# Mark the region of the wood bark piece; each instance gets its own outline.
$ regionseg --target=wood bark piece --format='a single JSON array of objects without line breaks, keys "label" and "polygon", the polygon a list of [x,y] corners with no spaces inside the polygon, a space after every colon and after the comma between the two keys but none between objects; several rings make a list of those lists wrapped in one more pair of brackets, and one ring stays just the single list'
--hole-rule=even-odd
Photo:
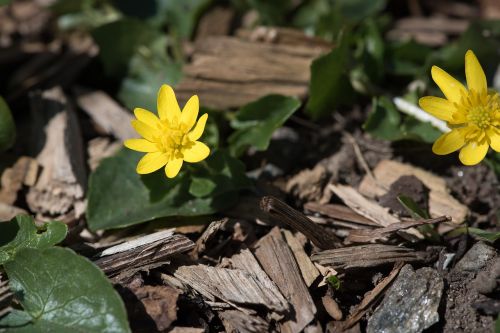
[{"label": "wood bark piece", "polygon": [[193,242],[183,235],[174,234],[169,230],[138,238],[132,241],[127,242],[108,249],[101,253],[94,263],[102,269],[108,276],[115,277],[116,282],[122,280],[140,270],[149,269],[160,266],[168,262],[173,255],[185,252],[190,250],[195,246]]},{"label": "wood bark piece", "polygon": [[469,211],[467,207],[459,202],[452,196],[449,193],[444,179],[420,168],[415,167],[411,165],[389,160],[382,160],[373,171],[376,181],[369,177],[365,177],[359,187],[359,191],[364,195],[371,198],[379,197],[387,193],[387,190],[393,182],[405,175],[413,175],[419,179],[430,189],[429,196],[429,212],[432,218],[449,214],[452,218],[452,222],[459,223],[463,223]]},{"label": "wood bark piece", "polygon": [[282,293],[295,310],[285,318],[286,320],[280,324],[281,332],[300,332],[314,320],[316,312],[316,307],[307,287],[301,275],[301,273],[290,248],[284,240],[279,228],[275,227],[267,235],[260,239],[256,245],[255,255],[267,274],[276,284]]},{"label": "wood bark piece", "polygon": [[[279,94],[304,98],[307,93],[310,76],[310,66],[313,60],[320,55],[327,52],[331,47],[324,43],[317,43],[315,39],[304,37],[301,42],[294,45],[282,44],[278,36],[273,43],[268,43],[239,37],[217,36],[201,39],[196,42],[192,62],[184,67],[185,75],[177,87],[176,92],[180,101],[184,102],[195,93],[199,95],[203,105],[217,109],[236,108],[269,94]],[[276,35],[287,34],[276,28]]]},{"label": "wood bark piece", "polygon": [[260,205],[261,209],[293,229],[302,233],[315,245],[322,249],[329,249],[335,247],[342,242],[332,233],[321,226],[313,222],[302,213],[294,209],[278,199],[271,196],[266,196],[261,199]]},{"label": "wood bark piece", "polygon": [[320,273],[316,267],[312,262],[309,257],[304,250],[304,248],[293,234],[293,233],[288,230],[283,230],[286,241],[293,253],[297,263],[299,267],[303,278],[307,286],[310,287],[315,280],[319,277]]},{"label": "wood bark piece", "polygon": [[253,311],[245,310],[241,307],[261,305],[271,311],[283,314],[288,310],[288,306],[283,299],[276,298],[276,294],[273,290],[268,288],[262,280],[255,274],[239,269],[233,269],[214,267],[204,265],[180,266],[173,273],[175,277],[205,297],[209,301],[221,300],[247,313],[251,313]]},{"label": "wood bark piece", "polygon": [[263,319],[257,316],[250,315],[241,311],[235,310],[228,310],[219,312],[219,316],[225,328],[226,332],[251,333],[269,332],[269,324]]},{"label": "wood bark piece", "polygon": [[331,218],[364,225],[374,226],[377,227],[381,225],[357,213],[350,208],[345,206],[334,204],[322,204],[314,202],[309,202],[304,205],[304,209],[327,216]]},{"label": "wood bark piece", "polygon": [[74,212],[75,218],[79,218],[84,212],[84,198],[86,183],[86,173],[85,169],[82,139],[77,117],[73,110],[68,103],[61,88],[55,87],[32,97],[31,106],[35,121],[45,124],[44,133],[40,133],[39,142],[44,146],[36,158],[42,170],[34,186],[30,188],[26,198],[28,205],[32,211],[44,216],[58,217]]},{"label": "wood bark piece", "polygon": [[389,210],[366,198],[351,186],[336,184],[338,185],[330,184],[329,187],[339,198],[341,198],[346,205],[359,214],[384,227],[399,222],[399,219],[390,214]]},{"label": "wood bark piece", "polygon": [[212,239],[224,224],[229,220],[228,218],[224,218],[224,219],[212,222],[210,224],[196,242],[196,246],[193,250],[195,257],[198,257],[198,255],[204,252],[206,248],[206,244]]},{"label": "wood bark piece", "polygon": [[5,169],[0,180],[0,202],[11,205],[13,205],[16,201],[18,192],[22,189],[23,185],[29,186],[33,186],[36,180],[38,169],[38,164],[32,157],[21,156],[12,167]]},{"label": "wood bark piece", "polygon": [[0,222],[5,221],[9,221],[16,216],[20,214],[28,214],[26,211],[20,208],[1,202],[0,203]]},{"label": "wood bark piece", "polygon": [[436,253],[433,251],[426,252],[422,251],[416,251],[410,248],[392,245],[374,244],[347,247],[319,252],[312,255],[311,260],[325,266],[331,266],[337,270],[348,270],[379,266],[383,265],[392,264],[399,261],[406,262],[429,262],[436,258]]},{"label": "wood bark piece", "polygon": [[353,243],[366,243],[381,239],[395,233],[400,230],[408,229],[413,227],[420,226],[426,224],[434,224],[451,221],[451,217],[447,216],[443,216],[437,218],[424,220],[412,221],[408,221],[391,224],[390,226],[382,228],[372,229],[358,229],[350,231],[346,241]]},{"label": "wood bark piece", "polygon": [[123,142],[113,141],[106,137],[98,137],[89,141],[87,146],[88,164],[91,171],[94,171],[99,165],[102,160],[108,157],[110,157],[117,153],[119,149],[123,147]]},{"label": "wood bark piece", "polygon": [[116,138],[122,140],[133,138],[138,136],[130,124],[134,117],[129,111],[120,105],[113,99],[103,91],[88,91],[78,90],[77,105],[87,113],[104,134],[112,135]]},{"label": "wood bark piece", "polygon": [[367,293],[361,302],[349,316],[344,322],[340,323],[339,327],[340,331],[344,331],[354,326],[363,316],[381,297],[386,289],[389,285],[397,276],[404,264],[401,262],[397,262],[394,266],[392,270],[387,277],[383,279],[376,285],[374,289]]}]

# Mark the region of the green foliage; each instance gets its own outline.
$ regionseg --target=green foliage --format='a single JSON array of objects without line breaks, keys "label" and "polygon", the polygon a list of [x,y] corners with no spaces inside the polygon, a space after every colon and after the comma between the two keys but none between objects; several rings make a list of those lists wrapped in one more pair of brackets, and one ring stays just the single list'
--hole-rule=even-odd
[{"label": "green foliage", "polygon": [[429,215],[426,211],[419,207],[417,203],[411,198],[407,196],[403,195],[398,195],[397,199],[401,204],[410,214],[414,219],[428,219]]},{"label": "green foliage", "polygon": [[339,290],[341,287],[341,281],[337,276],[333,275],[329,276],[328,276],[326,280],[330,285],[330,286],[336,290]]},{"label": "green foliage", "polygon": [[140,176],[135,171],[136,164],[142,155],[125,149],[115,156],[104,160],[94,173],[90,176],[89,186],[87,216],[88,225],[91,230],[119,228],[144,222],[164,217],[177,216],[195,216],[211,214],[228,207],[236,202],[239,190],[249,187],[250,183],[245,174],[244,165],[224,151],[216,151],[203,162],[182,167],[189,170],[183,170],[175,179],[167,179],[162,169],[152,174]]},{"label": "green foliage", "polygon": [[347,74],[347,67],[349,54],[347,37],[344,37],[338,46],[329,53],[316,59],[311,66],[311,79],[309,89],[309,99],[306,108],[306,112],[311,118],[316,120],[329,115],[340,105],[348,103],[352,100],[352,89]]},{"label": "green foliage", "polygon": [[101,270],[88,260],[67,249],[53,247],[45,249],[23,249],[16,254],[15,260],[7,262],[4,267],[9,279],[11,288],[24,311],[14,311],[0,321],[0,328],[7,328],[9,332],[68,332],[72,331],[81,332],[92,332],[115,333],[130,332],[123,302]]},{"label": "green foliage", "polygon": [[121,19],[98,27],[92,31],[92,36],[100,48],[99,56],[104,67],[106,74],[112,76],[122,76],[127,73],[130,59],[134,56],[140,47],[150,45],[159,34],[145,23],[135,19]]},{"label": "green foliage", "polygon": [[11,111],[5,100],[0,96],[0,153],[10,148],[14,144],[16,136],[16,130],[14,121],[12,116]]},{"label": "green foliage", "polygon": [[423,123],[410,116],[403,117],[396,108],[394,104],[385,96],[373,99],[372,104],[372,110],[369,115],[363,126],[365,130],[374,136],[381,139],[393,141],[402,140],[415,140],[429,143],[435,141],[442,133],[427,123]]},{"label": "green foliage", "polygon": [[211,0],[184,0],[180,1],[162,0],[157,0],[158,6],[158,14],[154,21],[165,23],[169,25],[172,34],[178,37],[189,39],[193,33],[195,27],[200,16],[205,8],[210,4]]},{"label": "green foliage", "polygon": [[292,6],[292,0],[275,0],[271,1],[265,0],[247,0],[250,6],[256,10],[259,14],[260,22],[265,25],[283,25],[286,20],[286,14],[291,10]]},{"label": "green foliage", "polygon": [[27,215],[18,215],[10,221],[0,223],[0,265],[12,260],[16,253],[25,248],[30,248],[42,250],[60,242],[66,237],[67,231],[67,226],[63,223],[55,221],[49,222],[40,227],[37,227],[33,218]]},{"label": "green foliage", "polygon": [[295,98],[277,95],[268,95],[246,105],[239,110],[231,123],[231,127],[235,130],[228,140],[232,154],[238,156],[245,152],[248,147],[253,147],[257,150],[267,150],[273,133],[277,128],[281,127],[284,123],[300,106],[300,101]]}]

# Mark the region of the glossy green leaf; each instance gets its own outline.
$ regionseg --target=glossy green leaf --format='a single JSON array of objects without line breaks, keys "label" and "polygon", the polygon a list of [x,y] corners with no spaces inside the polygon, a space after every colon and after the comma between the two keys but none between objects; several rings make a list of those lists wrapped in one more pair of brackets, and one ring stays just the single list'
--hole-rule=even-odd
[{"label": "glossy green leaf", "polygon": [[234,155],[238,156],[245,152],[248,147],[253,147],[258,150],[267,150],[273,133],[277,128],[281,127],[284,123],[300,106],[300,101],[296,98],[277,95],[268,95],[244,106],[236,113],[236,118],[230,123],[235,131],[228,139],[231,151]]},{"label": "glossy green leaf", "polygon": [[[119,228],[169,216],[196,216],[214,213],[228,207],[236,202],[239,189],[247,188],[250,184],[245,174],[244,165],[225,152],[215,151],[203,162],[192,164],[186,163],[178,176],[172,179],[167,179],[162,169],[152,174],[140,176],[136,173],[135,168],[138,161],[143,154],[124,149],[115,156],[104,160],[90,177],[89,186],[87,216],[88,225],[91,230]],[[206,191],[210,195],[206,197],[196,197],[190,192],[192,177],[206,178],[215,184],[215,188]],[[199,196],[202,191],[194,184],[192,190]]]},{"label": "glossy green leaf", "polygon": [[372,104],[372,110],[363,126],[366,131],[378,138],[388,140],[395,140],[401,138],[402,134],[400,130],[401,115],[389,98],[382,96],[383,97],[373,99]]},{"label": "glossy green leaf", "polygon": [[[4,266],[10,282],[10,288],[30,319],[25,325],[18,327],[8,327],[8,332],[91,332],[114,333],[130,332],[123,302],[111,284],[102,271],[87,259],[78,255],[71,250],[62,248],[52,247],[45,249],[23,249],[17,253],[14,260],[7,262]],[[10,325],[14,322],[21,323],[27,319],[27,315],[21,315],[17,311],[0,321],[0,327]]]},{"label": "glossy green leaf", "polygon": [[43,249],[59,243],[65,239],[67,232],[67,227],[64,223],[56,221],[49,222],[40,227],[37,227],[33,218],[28,215],[18,215],[10,221],[0,223],[0,264],[3,264],[13,258],[17,252],[25,248]]},{"label": "glossy green leaf", "polygon": [[129,63],[131,59],[141,47],[148,47],[152,41],[156,39],[159,34],[156,30],[152,29],[146,23],[133,19],[122,19],[100,26],[92,31],[92,35],[99,47],[99,55],[105,71],[107,75],[120,77],[125,75],[128,69]]},{"label": "glossy green leaf", "polygon": [[335,48],[329,53],[314,60],[311,66],[311,79],[309,89],[309,99],[306,108],[306,113],[314,120],[331,115],[338,106],[349,103],[353,96],[353,92],[349,78],[347,74],[348,55],[347,36],[340,43],[340,45]]},{"label": "glossy green leaf", "polygon": [[14,144],[16,136],[16,132],[15,125],[10,109],[5,100],[0,96],[0,153],[10,148]]}]

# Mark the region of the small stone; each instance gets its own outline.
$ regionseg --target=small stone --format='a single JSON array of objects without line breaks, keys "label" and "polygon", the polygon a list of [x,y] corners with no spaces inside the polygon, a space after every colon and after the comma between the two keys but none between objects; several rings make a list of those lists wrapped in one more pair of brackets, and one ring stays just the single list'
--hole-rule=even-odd
[{"label": "small stone", "polygon": [[478,242],[472,246],[472,247],[463,257],[456,265],[454,269],[457,270],[476,272],[485,267],[488,261],[496,256],[496,250],[492,247],[482,242]]},{"label": "small stone", "polygon": [[405,265],[392,285],[387,291],[385,297],[368,321],[367,329],[367,333],[375,333],[379,332],[390,333],[412,333],[421,332],[435,323],[439,321],[438,309],[443,290],[444,284],[442,279],[436,270],[427,267],[414,271],[411,265]]}]

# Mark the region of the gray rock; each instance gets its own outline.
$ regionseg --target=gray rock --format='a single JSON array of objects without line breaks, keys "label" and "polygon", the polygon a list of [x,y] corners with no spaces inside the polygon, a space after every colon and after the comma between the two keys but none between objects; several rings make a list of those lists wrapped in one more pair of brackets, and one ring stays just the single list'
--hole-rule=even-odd
[{"label": "gray rock", "polygon": [[472,247],[463,257],[456,265],[454,269],[464,271],[476,272],[485,267],[488,261],[496,256],[496,250],[492,247],[482,242],[476,242]]},{"label": "gray rock", "polygon": [[377,308],[371,317],[368,321],[367,329],[367,333],[408,333],[421,332],[435,323],[439,321],[438,308],[442,294],[444,284],[442,279],[436,270],[427,267],[414,271],[411,265],[404,266],[393,284],[387,291],[383,301]]}]

